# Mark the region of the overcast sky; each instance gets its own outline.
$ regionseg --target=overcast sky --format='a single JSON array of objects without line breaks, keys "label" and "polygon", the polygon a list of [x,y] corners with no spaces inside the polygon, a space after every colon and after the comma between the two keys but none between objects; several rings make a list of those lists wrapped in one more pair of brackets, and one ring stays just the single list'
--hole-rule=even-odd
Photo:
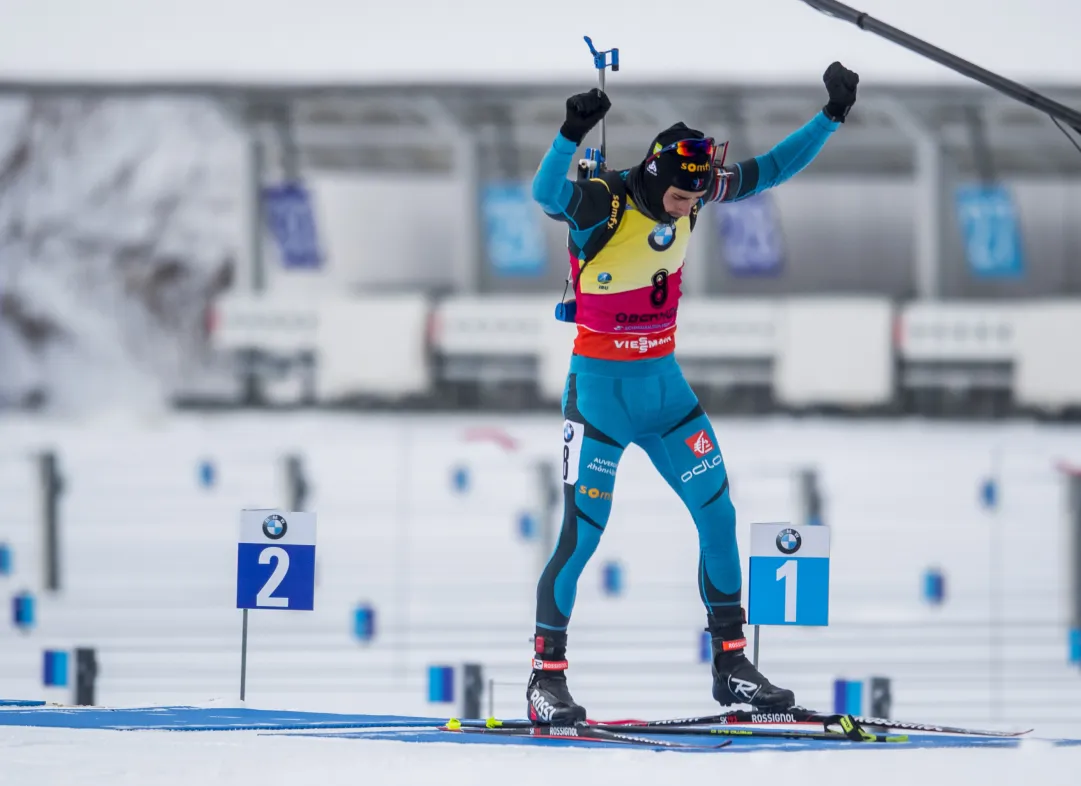
[{"label": "overcast sky", "polygon": [[[186,80],[289,82],[485,81],[596,78],[582,36],[588,33],[601,48],[619,47],[624,68],[616,78],[632,81],[679,78],[733,81],[818,81],[827,63],[838,58],[870,80],[950,82],[961,78],[868,32],[818,13],[799,0],[688,0],[682,3],[633,0],[274,0],[0,0],[0,78],[143,81]],[[1081,83],[1081,0],[850,0],[853,7],[1023,83]]]}]

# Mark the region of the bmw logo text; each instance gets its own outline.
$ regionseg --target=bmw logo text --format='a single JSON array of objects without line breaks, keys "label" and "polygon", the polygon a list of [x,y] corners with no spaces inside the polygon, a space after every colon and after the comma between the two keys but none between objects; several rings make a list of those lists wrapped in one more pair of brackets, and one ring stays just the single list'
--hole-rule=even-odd
[{"label": "bmw logo text", "polygon": [[571,442],[573,439],[575,434],[573,425],[569,422],[565,422],[564,430],[563,434],[565,442]]},{"label": "bmw logo text", "polygon": [[800,534],[795,530],[790,528],[786,528],[777,535],[776,544],[779,550],[785,554],[792,554],[799,550],[802,540]]},{"label": "bmw logo text", "polygon": [[286,521],[281,515],[273,514],[263,520],[262,528],[265,535],[270,539],[277,540],[281,538],[286,534],[288,526]]},{"label": "bmw logo text", "polygon": [[650,247],[657,251],[662,251],[668,248],[673,242],[675,238],[676,228],[674,224],[665,224],[661,223],[656,225],[648,237],[648,243]]}]

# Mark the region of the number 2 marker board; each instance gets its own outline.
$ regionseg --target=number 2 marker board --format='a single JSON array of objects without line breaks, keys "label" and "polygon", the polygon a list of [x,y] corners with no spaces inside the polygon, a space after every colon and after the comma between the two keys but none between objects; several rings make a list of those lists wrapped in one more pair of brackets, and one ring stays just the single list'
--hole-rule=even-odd
[{"label": "number 2 marker board", "polygon": [[240,534],[237,555],[237,609],[314,610],[316,518],[313,512],[287,512],[274,509],[241,511]]}]

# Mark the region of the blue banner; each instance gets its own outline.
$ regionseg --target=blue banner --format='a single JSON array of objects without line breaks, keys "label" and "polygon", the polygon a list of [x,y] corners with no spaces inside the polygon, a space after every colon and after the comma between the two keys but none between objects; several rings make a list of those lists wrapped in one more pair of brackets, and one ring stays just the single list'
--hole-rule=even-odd
[{"label": "blue banner", "polygon": [[529,184],[504,182],[487,184],[482,190],[482,215],[486,233],[486,242],[488,262],[493,273],[499,276],[536,277],[544,275],[547,263],[547,253],[545,237],[541,224],[543,215],[539,206],[533,201]]},{"label": "blue banner", "polygon": [[784,239],[778,212],[770,194],[758,194],[736,202],[719,204],[718,217],[719,232],[723,245],[723,254],[733,275],[740,276],[771,276],[779,274],[783,269],[785,258]]},{"label": "blue banner", "polygon": [[1000,186],[968,185],[959,187],[956,192],[956,205],[968,266],[973,275],[983,278],[1018,278],[1025,274],[1019,220],[1013,200],[1007,188]]},{"label": "blue banner", "polygon": [[286,183],[280,185],[264,187],[262,193],[267,225],[278,247],[283,266],[287,268],[319,269],[323,262],[319,247],[314,213],[308,191],[299,183]]}]

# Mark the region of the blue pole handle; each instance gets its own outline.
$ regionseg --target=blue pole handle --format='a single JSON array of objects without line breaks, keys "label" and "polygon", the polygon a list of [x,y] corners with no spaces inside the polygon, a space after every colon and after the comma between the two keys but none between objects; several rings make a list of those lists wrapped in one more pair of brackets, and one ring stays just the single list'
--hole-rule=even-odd
[{"label": "blue pole handle", "polygon": [[595,48],[591,39],[588,35],[583,37],[587,44],[594,59],[595,68],[602,70],[610,66],[614,72],[619,70],[619,51],[617,47],[610,50],[599,51]]}]

